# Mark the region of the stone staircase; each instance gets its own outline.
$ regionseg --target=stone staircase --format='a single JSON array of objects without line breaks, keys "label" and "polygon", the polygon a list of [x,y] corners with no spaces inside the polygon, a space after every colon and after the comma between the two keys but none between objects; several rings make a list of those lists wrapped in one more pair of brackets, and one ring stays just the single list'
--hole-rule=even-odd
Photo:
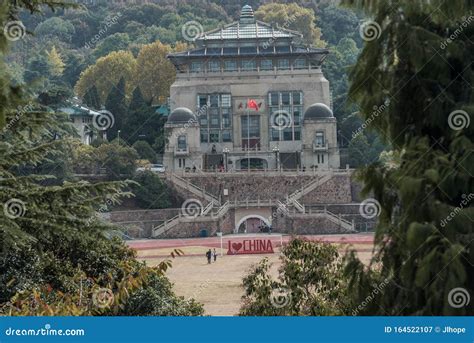
[{"label": "stone staircase", "polygon": [[220,201],[216,197],[211,194],[207,192],[202,188],[199,187],[187,180],[171,172],[167,176],[168,180],[173,184],[190,192],[198,197],[204,199],[210,203],[217,204],[215,205],[220,205]]},{"label": "stone staircase", "polygon": [[207,206],[203,208],[200,214],[196,216],[191,216],[185,215],[180,212],[177,216],[165,221],[165,222],[158,226],[153,228],[152,233],[152,237],[156,238],[165,233],[176,226],[181,223],[214,221],[220,219],[227,214],[231,204],[227,201],[214,212],[213,211],[215,203],[211,201]]}]

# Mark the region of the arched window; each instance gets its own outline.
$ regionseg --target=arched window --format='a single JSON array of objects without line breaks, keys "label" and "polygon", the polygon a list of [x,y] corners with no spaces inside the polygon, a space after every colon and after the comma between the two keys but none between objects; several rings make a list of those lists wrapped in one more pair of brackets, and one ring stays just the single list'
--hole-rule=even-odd
[{"label": "arched window", "polygon": [[177,139],[178,146],[178,150],[186,150],[187,146],[187,140],[185,135],[182,135],[178,136],[178,141]]}]

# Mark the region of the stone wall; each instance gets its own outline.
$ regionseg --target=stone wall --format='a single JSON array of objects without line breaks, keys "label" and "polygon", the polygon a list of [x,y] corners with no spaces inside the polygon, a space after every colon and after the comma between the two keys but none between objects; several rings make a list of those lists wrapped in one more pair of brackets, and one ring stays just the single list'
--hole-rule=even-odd
[{"label": "stone wall", "polygon": [[331,234],[344,233],[348,233],[349,231],[341,227],[337,224],[321,216],[298,215],[282,216],[280,215],[273,218],[273,233],[293,234],[298,235]]},{"label": "stone wall", "polygon": [[302,197],[299,202],[303,204],[325,204],[344,203],[348,203],[352,202],[351,186],[351,182],[349,174],[343,174],[341,175],[335,175],[328,181],[324,183],[318,187],[313,191]]}]

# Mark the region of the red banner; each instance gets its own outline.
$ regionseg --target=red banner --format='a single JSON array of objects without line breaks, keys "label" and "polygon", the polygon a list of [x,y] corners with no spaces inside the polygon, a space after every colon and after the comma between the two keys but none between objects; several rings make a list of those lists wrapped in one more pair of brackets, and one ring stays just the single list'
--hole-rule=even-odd
[{"label": "red banner", "polygon": [[259,254],[274,253],[272,244],[270,239],[250,239],[237,242],[228,241],[228,250],[227,255],[247,254]]}]

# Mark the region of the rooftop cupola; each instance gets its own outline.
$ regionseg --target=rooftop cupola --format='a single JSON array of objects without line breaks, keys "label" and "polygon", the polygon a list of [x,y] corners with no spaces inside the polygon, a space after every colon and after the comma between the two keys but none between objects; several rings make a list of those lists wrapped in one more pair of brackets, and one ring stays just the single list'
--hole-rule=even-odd
[{"label": "rooftop cupola", "polygon": [[246,5],[242,7],[239,22],[241,24],[248,24],[255,23],[255,19],[253,10],[251,6],[247,5]]}]

